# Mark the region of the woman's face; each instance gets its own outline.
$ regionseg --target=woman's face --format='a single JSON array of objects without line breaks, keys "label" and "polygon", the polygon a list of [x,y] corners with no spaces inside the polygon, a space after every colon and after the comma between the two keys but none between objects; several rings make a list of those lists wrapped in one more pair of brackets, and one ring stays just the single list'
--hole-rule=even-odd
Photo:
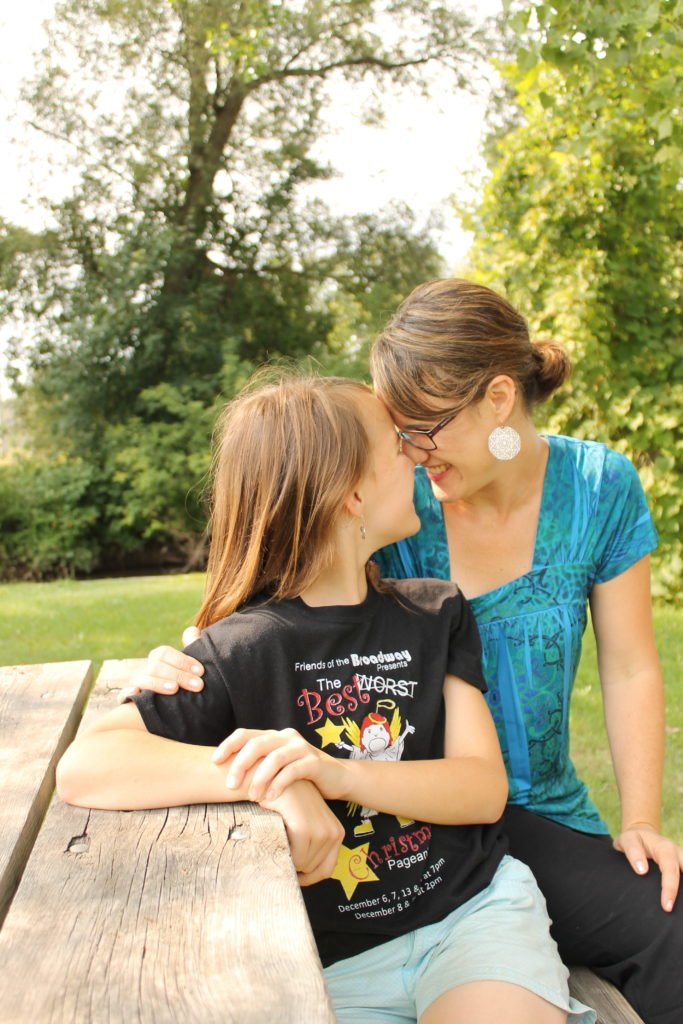
[{"label": "woman's face", "polygon": [[364,499],[364,519],[368,538],[374,550],[416,533],[421,525],[413,504],[414,476],[414,462],[403,450],[390,414],[381,401],[372,395],[363,398],[362,414],[370,445],[370,462],[368,470],[359,487]]},{"label": "woman's face", "polygon": [[[489,433],[497,425],[492,411],[485,399],[465,407],[432,437],[437,449],[423,450],[404,441],[404,449],[416,464],[424,465],[436,499],[443,502],[453,502],[472,496],[490,483],[495,473],[495,463],[488,450],[487,443]],[[413,429],[430,429],[439,423],[448,413],[449,409],[435,410],[432,418],[418,421],[396,411],[392,412],[393,420],[400,429],[409,433]],[[429,443],[416,434],[414,439],[419,443]]]}]

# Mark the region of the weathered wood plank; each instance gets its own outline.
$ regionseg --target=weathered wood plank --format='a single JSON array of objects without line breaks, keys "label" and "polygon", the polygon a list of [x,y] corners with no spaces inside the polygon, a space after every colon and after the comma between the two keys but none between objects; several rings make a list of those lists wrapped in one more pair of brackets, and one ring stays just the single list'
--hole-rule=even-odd
[{"label": "weathered wood plank", "polygon": [[91,661],[75,661],[62,663],[5,667],[0,668],[0,826],[0,921],[1,925],[20,879],[53,792],[55,765],[75,733],[92,681]]},{"label": "weathered wood plank", "polygon": [[570,991],[575,998],[595,1009],[598,1014],[598,1024],[644,1024],[641,1018],[626,1000],[616,987],[609,982],[600,978],[587,968],[583,967],[572,967],[570,971]]},{"label": "weathered wood plank", "polygon": [[89,811],[73,808],[56,801],[49,812],[0,937],[0,1020],[4,1024],[98,1022],[187,1022],[258,1024],[267,1021],[319,1023],[333,1021],[280,819],[247,805],[215,805],[131,813]]},{"label": "weathered wood plank", "polygon": [[[78,809],[53,801],[0,937],[0,1023],[19,1024],[33,1019],[48,1024],[196,1021],[247,1024],[277,1021],[286,1024],[328,1024],[334,1020],[280,817],[248,804],[196,806],[146,812],[105,812]],[[125,684],[135,663],[105,663],[85,719],[113,704],[112,682]]]}]

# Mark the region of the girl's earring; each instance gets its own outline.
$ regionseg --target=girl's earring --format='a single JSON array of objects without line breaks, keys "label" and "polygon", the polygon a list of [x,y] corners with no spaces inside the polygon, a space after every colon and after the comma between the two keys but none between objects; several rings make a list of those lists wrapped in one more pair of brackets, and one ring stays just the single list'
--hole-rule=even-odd
[{"label": "girl's earring", "polygon": [[514,459],[519,453],[521,449],[521,439],[520,435],[516,429],[509,426],[495,428],[490,434],[488,438],[488,448],[491,454],[497,459],[501,461],[508,461]]},{"label": "girl's earring", "polygon": [[366,528],[364,522],[365,521],[361,521],[360,526],[360,532],[361,540],[364,541],[366,540]]}]

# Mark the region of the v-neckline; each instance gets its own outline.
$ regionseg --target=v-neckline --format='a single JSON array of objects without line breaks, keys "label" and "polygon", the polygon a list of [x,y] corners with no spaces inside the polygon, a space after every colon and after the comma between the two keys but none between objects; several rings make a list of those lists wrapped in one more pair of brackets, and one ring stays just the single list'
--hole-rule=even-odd
[{"label": "v-neckline", "polygon": [[[554,463],[556,447],[553,443],[553,435],[538,435],[548,443],[548,453],[545,467],[535,534],[533,544],[531,565],[526,571],[498,586],[472,597],[466,595],[468,602],[472,604],[489,597],[522,580],[533,572],[537,565],[537,556],[542,523],[543,523],[550,490],[548,483],[550,475],[551,462]],[[450,553],[446,524],[442,504],[440,511],[443,533],[446,560],[448,572],[447,579],[457,582],[452,575]]]}]

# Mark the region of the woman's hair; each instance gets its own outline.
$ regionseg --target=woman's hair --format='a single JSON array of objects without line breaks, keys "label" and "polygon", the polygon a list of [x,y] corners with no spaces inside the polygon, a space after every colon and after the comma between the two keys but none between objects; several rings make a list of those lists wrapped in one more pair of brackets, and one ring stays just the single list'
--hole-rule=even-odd
[{"label": "woman's hair", "polygon": [[196,620],[200,629],[231,613],[259,592],[275,600],[299,595],[319,574],[333,556],[332,530],[342,513],[344,500],[367,470],[369,455],[368,438],[361,419],[359,397],[371,393],[366,384],[342,378],[295,375],[291,372],[261,371],[239,395],[227,405],[217,425],[214,463],[210,544],[206,592]]},{"label": "woman's hair", "polygon": [[432,416],[446,407],[456,410],[482,398],[490,381],[499,374],[508,375],[516,382],[527,407],[545,400],[567,379],[570,369],[569,357],[561,346],[553,341],[531,343],[525,318],[505,299],[489,288],[463,279],[452,278],[429,281],[417,287],[401,305],[374,343],[370,355],[370,365],[376,390],[389,406],[407,416],[420,418]]}]

